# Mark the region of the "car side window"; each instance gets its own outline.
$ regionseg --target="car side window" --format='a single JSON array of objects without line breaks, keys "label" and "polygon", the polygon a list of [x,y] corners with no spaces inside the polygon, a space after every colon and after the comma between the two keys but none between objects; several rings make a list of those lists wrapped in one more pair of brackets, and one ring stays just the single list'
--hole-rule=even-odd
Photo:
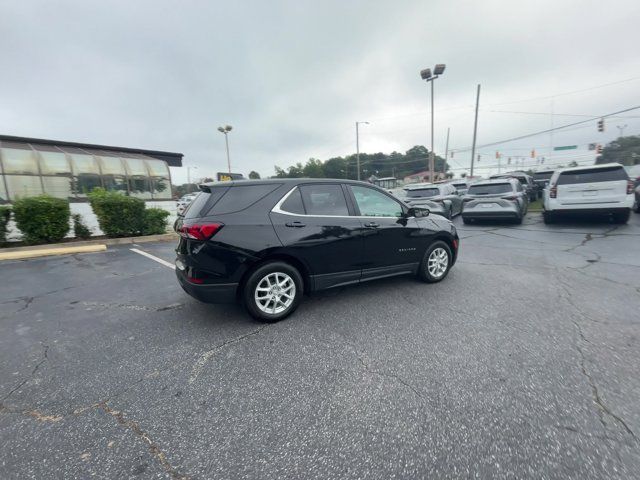
[{"label": "car side window", "polygon": [[522,184],[518,182],[516,185],[516,189],[518,192],[522,192],[523,190]]},{"label": "car side window", "polygon": [[381,192],[371,188],[358,186],[350,186],[361,214],[361,216],[390,217],[402,217],[403,211],[401,204]]},{"label": "car side window", "polygon": [[299,187],[306,215],[333,216],[348,216],[349,212],[344,194],[341,185],[335,184],[315,184],[311,185],[304,185]]},{"label": "car side window", "polygon": [[295,188],[288,196],[286,200],[282,204],[280,208],[283,211],[290,213],[302,215],[306,213],[305,212],[301,194],[299,188]]}]

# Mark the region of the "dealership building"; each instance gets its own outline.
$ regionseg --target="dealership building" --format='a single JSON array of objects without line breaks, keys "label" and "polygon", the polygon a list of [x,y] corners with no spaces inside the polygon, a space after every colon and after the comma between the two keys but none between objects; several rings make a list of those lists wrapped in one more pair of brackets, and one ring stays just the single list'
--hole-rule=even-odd
[{"label": "dealership building", "polygon": [[87,195],[95,186],[145,200],[150,206],[164,208],[175,215],[175,204],[172,200],[170,167],[181,167],[183,154],[139,149],[0,135],[0,204],[10,203],[19,198],[45,194],[70,200],[72,213],[81,213],[97,234],[97,222],[87,202]]}]

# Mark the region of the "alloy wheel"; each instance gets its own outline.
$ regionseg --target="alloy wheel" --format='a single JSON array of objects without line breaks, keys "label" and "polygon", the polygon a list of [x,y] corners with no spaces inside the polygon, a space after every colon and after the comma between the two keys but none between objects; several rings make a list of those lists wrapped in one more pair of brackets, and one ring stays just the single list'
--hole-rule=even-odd
[{"label": "alloy wheel", "polygon": [[257,284],[254,294],[256,306],[263,312],[269,314],[278,314],[287,310],[294,301],[296,293],[296,288],[294,280],[288,274],[281,272],[271,272],[263,277]]},{"label": "alloy wheel", "polygon": [[428,258],[427,267],[429,274],[433,277],[437,279],[443,276],[447,269],[449,260],[447,252],[443,248],[439,247],[433,250],[430,254]]}]

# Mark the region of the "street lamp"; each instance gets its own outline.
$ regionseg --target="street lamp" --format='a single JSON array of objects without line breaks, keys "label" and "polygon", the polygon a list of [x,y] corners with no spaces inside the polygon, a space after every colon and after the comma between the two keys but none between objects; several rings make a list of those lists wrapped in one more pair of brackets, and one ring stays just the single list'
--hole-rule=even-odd
[{"label": "street lamp", "polygon": [[435,168],[434,164],[435,160],[434,153],[434,85],[433,81],[443,74],[446,66],[445,64],[436,64],[432,73],[430,68],[424,69],[420,71],[421,78],[426,81],[431,83],[431,149],[429,157],[430,182],[434,182],[434,172]]},{"label": "street lamp", "polygon": [[232,126],[228,125],[223,126],[219,126],[217,130],[225,135],[226,151],[228,166],[228,173],[231,173],[230,158],[229,154],[228,133],[232,130]]},{"label": "street lamp", "polygon": [[188,185],[187,189],[189,194],[190,193],[191,186],[191,169],[196,169],[196,171],[198,167],[196,166],[187,166]]},{"label": "street lamp", "polygon": [[361,122],[355,122],[356,130],[356,144],[357,152],[356,156],[357,160],[357,180],[361,180],[360,173],[360,167],[359,146],[359,126],[360,124],[364,124],[369,125],[369,122],[363,121]]}]

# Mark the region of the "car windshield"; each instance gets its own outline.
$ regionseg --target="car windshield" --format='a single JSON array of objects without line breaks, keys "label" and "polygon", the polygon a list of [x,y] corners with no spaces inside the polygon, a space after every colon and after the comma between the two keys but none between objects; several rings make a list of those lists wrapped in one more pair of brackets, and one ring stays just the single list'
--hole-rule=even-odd
[{"label": "car windshield", "polygon": [[605,182],[610,181],[629,180],[628,175],[622,166],[615,166],[617,167],[601,168],[596,168],[574,171],[569,171],[561,173],[558,179],[557,185],[559,185]]},{"label": "car windshield", "polygon": [[550,172],[546,172],[534,173],[533,176],[534,180],[549,180],[553,174],[554,172],[552,171]]},{"label": "car windshield", "polygon": [[497,184],[474,185],[470,186],[468,192],[471,195],[494,195],[513,192],[513,188],[511,184],[507,183],[495,183]]},{"label": "car windshield", "polygon": [[421,189],[413,189],[407,190],[407,198],[427,198],[439,195],[439,188],[423,188]]}]

